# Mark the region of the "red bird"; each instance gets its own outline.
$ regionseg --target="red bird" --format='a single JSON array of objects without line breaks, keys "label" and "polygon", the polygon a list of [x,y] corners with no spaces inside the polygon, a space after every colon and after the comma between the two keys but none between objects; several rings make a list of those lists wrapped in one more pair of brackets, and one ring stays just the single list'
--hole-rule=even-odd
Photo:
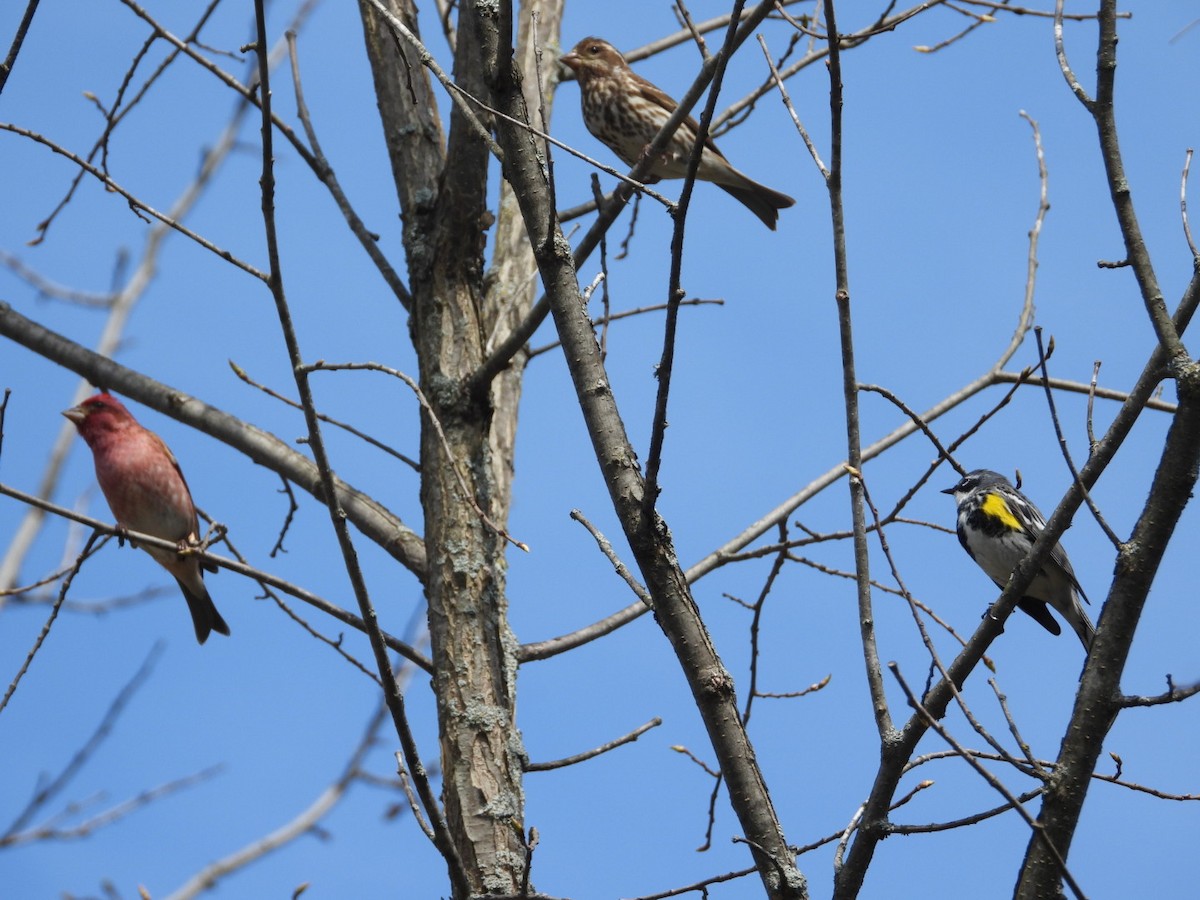
[{"label": "red bird", "polygon": [[[191,495],[175,457],[157,435],[141,426],[118,400],[104,391],[63,412],[72,421],[92,451],[97,479],[120,528],[178,542],[181,548],[198,539],[198,519]],[[184,556],[154,546],[143,548],[176,579],[187,602],[198,642],[203,644],[212,630],[227,636],[231,630],[216,609],[202,579],[201,562],[196,556]],[[204,566],[215,573],[216,567],[208,562]]]},{"label": "red bird", "polygon": [[[632,167],[677,107],[678,103],[656,86],[633,72],[622,55],[609,43],[597,37],[587,37],[559,60],[574,72],[580,85],[583,118],[588,130],[627,164]],[[718,149],[710,137],[706,137],[696,177],[715,184],[743,204],[772,230],[776,228],[778,210],[794,206],[794,199],[754,181],[733,167]],[[651,173],[652,179],[683,178],[700,127],[695,119],[689,116],[680,124]]]}]

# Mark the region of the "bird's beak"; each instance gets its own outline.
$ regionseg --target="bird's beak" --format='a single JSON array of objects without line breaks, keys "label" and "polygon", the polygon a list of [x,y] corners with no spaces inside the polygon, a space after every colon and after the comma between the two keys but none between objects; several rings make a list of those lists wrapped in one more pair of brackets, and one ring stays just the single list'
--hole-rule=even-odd
[{"label": "bird's beak", "polygon": [[78,426],[86,417],[86,412],[80,406],[76,406],[62,412],[61,414]]},{"label": "bird's beak", "polygon": [[949,495],[953,495],[956,491],[955,486],[950,488],[941,490],[941,493]]},{"label": "bird's beak", "polygon": [[578,68],[581,61],[578,55],[576,55],[573,51],[559,58],[559,62],[573,72],[578,71]]}]

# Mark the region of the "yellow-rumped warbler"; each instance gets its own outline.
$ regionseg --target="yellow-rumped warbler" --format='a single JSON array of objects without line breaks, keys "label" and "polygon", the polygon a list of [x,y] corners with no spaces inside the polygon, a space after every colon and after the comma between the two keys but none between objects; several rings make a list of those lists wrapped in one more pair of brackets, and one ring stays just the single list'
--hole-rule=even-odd
[{"label": "yellow-rumped warbler", "polygon": [[[1026,557],[1034,542],[1045,527],[1045,519],[1038,509],[1003,476],[993,471],[982,469],[971,472],[942,493],[952,494],[957,504],[957,534],[964,549],[993,581],[1003,590],[1016,566]],[[1080,597],[1088,602],[1061,544],[1056,544],[1048,560],[1032,582],[1017,606],[1052,633],[1059,636],[1061,628],[1047,608],[1047,604],[1054,608],[1076,632],[1086,650],[1090,650],[1095,628],[1080,603]]]}]

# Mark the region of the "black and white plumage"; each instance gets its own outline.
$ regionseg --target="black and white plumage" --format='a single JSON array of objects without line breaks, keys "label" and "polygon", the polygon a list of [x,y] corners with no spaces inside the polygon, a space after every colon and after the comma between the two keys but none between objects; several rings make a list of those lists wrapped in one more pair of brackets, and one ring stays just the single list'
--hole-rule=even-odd
[{"label": "black and white plumage", "polygon": [[[1038,509],[1003,476],[993,471],[981,469],[970,472],[944,493],[953,495],[957,505],[957,532],[961,545],[990,578],[1002,589],[1006,586],[1015,568],[1026,557],[1034,542],[1045,528],[1045,519]],[[1080,601],[1089,602],[1060,543],[1056,544],[1048,560],[1035,577],[1017,606],[1053,634],[1061,634],[1061,627],[1046,607],[1051,607],[1074,629],[1086,651],[1090,649],[1095,630]]]}]

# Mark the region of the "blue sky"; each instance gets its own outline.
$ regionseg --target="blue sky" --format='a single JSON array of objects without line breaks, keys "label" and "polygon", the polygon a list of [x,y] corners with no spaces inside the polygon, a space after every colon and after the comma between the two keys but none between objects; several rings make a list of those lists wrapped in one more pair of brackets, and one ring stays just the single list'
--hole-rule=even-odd
[{"label": "blue sky", "polygon": [[[960,30],[963,17],[938,8],[844,56],[846,210],[859,375],[923,410],[987,369],[1007,343],[1020,309],[1039,182],[1027,113],[1041,125],[1052,203],[1039,248],[1036,321],[1056,340],[1052,374],[1085,382],[1100,359],[1102,386],[1130,387],[1154,343],[1130,273],[1095,266],[1123,255],[1090,122],[1059,74],[1047,18],[1003,17],[941,53],[917,53]],[[1,719],[0,823],[8,822],[44,773],[59,772],[157,641],[166,641],[154,674],[65,797],[102,807],[219,763],[221,773],[83,840],[0,851],[0,881],[14,897],[98,896],[102,881],[165,898],[199,869],[288,822],[337,776],[374,707],[371,682],[291,624],[247,582],[223,572],[209,586],[234,635],[197,648],[177,595],[106,615],[64,614]],[[701,184],[692,200],[682,282],[688,295],[725,301],[682,314],[660,503],[687,567],[845,458],[828,202],[821,180],[776,97],[765,97],[751,120],[719,142],[737,168],[799,200],[771,234],[725,193]],[[709,780],[671,746],[713,758],[673,654],[648,616],[600,642],[520,670],[518,718],[532,760],[577,754],[661,715],[665,722],[633,745],[569,770],[527,776],[527,823],[541,832],[532,878],[540,890],[580,898],[634,897],[747,865],[737,823],[721,797],[711,851],[701,854]],[[870,788],[878,753],[863,674],[852,583],[796,565],[786,567],[768,601],[759,676],[766,691],[796,691],[831,674],[829,687],[802,700],[757,700],[750,730],[789,841],[802,845],[844,827]],[[579,508],[614,540],[619,536],[561,357],[549,352],[529,366],[522,409],[511,532],[533,548],[508,560],[512,629],[526,643],[576,629],[632,601],[569,510]],[[304,431],[301,418],[237,380],[227,361],[289,396],[294,390],[269,296],[261,286],[180,236],[171,237],[116,358],[291,441]],[[1179,219],[1179,171],[1200,135],[1195,84],[1200,83],[1195,4],[1143,4],[1121,28],[1117,113],[1131,189],[1169,306],[1193,271]],[[278,144],[278,201],[285,277],[307,358],[382,362],[416,374],[405,317],[298,158]],[[408,816],[382,818],[395,795],[359,785],[313,835],[221,883],[222,897],[278,897],[309,881],[308,897],[445,896],[444,867]],[[43,5],[0,103],[0,116],[76,149],[90,147],[102,121],[84,92],[110,103],[145,30],[119,4]],[[50,280],[91,292],[109,288],[120,252],[138,255],[147,229],[118,198],[87,182],[38,247],[25,246],[74,175],[69,164],[23,138],[0,133],[0,247]],[[402,272],[399,220],[357,21],[346,5],[322,4],[299,39],[305,91],[325,151],[363,218]],[[287,507],[275,476],[153,411],[133,409],[179,456],[198,504],[224,524],[253,563],[352,607],[324,511],[305,499],[283,557],[267,557]],[[1196,879],[1197,808],[1099,784],[1091,791],[1070,860],[1090,896],[1186,896]],[[203,70],[179,64],[114,137],[108,163],[115,179],[160,209],[170,206],[229,117],[234,99]],[[939,898],[1008,896],[1028,835],[1011,813],[970,829],[888,840],[880,848],[862,896]],[[1055,757],[1083,656],[1070,635],[1055,639],[1022,617],[991,648],[999,684],[1035,754]],[[1151,595],[1124,682],[1131,694],[1194,680],[1197,612],[1187,560],[1195,549],[1196,515],[1188,509]],[[9,343],[0,347],[0,389],[10,388],[0,481],[32,492],[78,379]],[[1024,473],[1026,492],[1049,513],[1070,482],[1040,393],[1027,389],[958,453],[963,464]],[[966,634],[996,592],[947,533],[903,524],[888,531],[909,589]],[[1196,792],[1197,710],[1189,704],[1125,714],[1107,741],[1130,779],[1168,792]],[[187,224],[262,267],[257,123],[249,120],[226,166]],[[415,457],[417,404],[405,388],[374,374],[341,373],[315,381],[322,408]],[[648,315],[612,327],[608,363],[627,429],[646,455],[662,320]],[[749,615],[722,595],[754,599],[770,566],[762,561],[720,569],[695,585],[695,598],[740,689],[747,681]],[[1148,412],[1094,493],[1117,535],[1127,536],[1145,498],[1169,419]],[[643,202],[629,258],[610,262],[609,291],[620,309],[664,301],[671,221],[653,202]],[[421,529],[415,475],[346,435],[327,432],[338,473]],[[562,44],[595,33],[628,50],[676,28],[670,3],[571,4]],[[951,759],[911,775],[937,782],[895,816],[904,823],[943,822],[1001,802],[963,763]],[[165,575],[145,555],[109,546],[77,578],[72,597],[94,602],[165,585]],[[401,633],[423,603],[417,581],[360,538],[369,586],[388,630]],[[41,298],[9,270],[0,267],[0,299],[88,346],[98,338],[101,315]],[[920,685],[928,665],[906,607],[890,594],[875,595],[881,653]],[[1115,557],[1100,528],[1083,513],[1063,540],[1098,613]],[[915,436],[865,470],[874,498],[889,508],[937,454]],[[820,64],[789,83],[799,113],[828,161],[828,83]],[[6,606],[0,630],[5,685],[41,628],[45,609]],[[54,499],[108,519],[84,446],[77,442]],[[675,96],[691,83],[698,56],[685,45],[635,67]],[[574,84],[558,94],[551,131],[560,139],[615,164],[583,128]],[[53,570],[82,537],[52,522],[21,571],[26,582]],[[848,526],[846,489],[838,483],[790,517],[819,532]],[[249,39],[249,5],[219,9],[205,43],[232,51]],[[909,505],[911,518],[952,526],[945,469]],[[760,51],[751,44],[733,62],[721,99],[739,99],[765,76]],[[436,725],[427,681],[416,678],[407,697],[427,757],[436,758]],[[566,207],[589,196],[587,165],[557,154],[558,199]],[[1067,24],[1067,51],[1085,85],[1093,85],[1094,26]],[[1075,458],[1086,456],[1085,399],[1064,394],[1058,405]],[[954,439],[1000,396],[994,389],[934,424],[942,440]],[[967,685],[972,708],[999,735],[1005,724],[981,669]],[[902,417],[874,395],[862,397],[865,440],[888,433]],[[816,897],[830,890],[832,847],[799,858]],[[823,565],[850,568],[846,543],[810,550]],[[871,22],[880,10],[843,3],[843,31]],[[196,12],[161,3],[155,13],[183,33]],[[293,118],[290,82],[281,70],[274,84],[279,111]],[[392,772],[387,733],[369,757],[373,773]],[[25,510],[1,498],[0,544]],[[713,891],[714,898],[757,896],[746,880]],[[778,23],[762,30],[776,54],[788,35]],[[957,713],[947,723],[970,746],[980,745]],[[20,10],[0,8],[0,36],[10,34]],[[275,4],[270,26],[280,33],[293,5]],[[691,5],[697,21],[725,11],[716,2]],[[366,641],[347,634],[347,648],[367,659]],[[1009,368],[1034,361],[1029,341]],[[1099,402],[1097,428],[1115,411]],[[873,544],[875,576],[887,575]]]}]

